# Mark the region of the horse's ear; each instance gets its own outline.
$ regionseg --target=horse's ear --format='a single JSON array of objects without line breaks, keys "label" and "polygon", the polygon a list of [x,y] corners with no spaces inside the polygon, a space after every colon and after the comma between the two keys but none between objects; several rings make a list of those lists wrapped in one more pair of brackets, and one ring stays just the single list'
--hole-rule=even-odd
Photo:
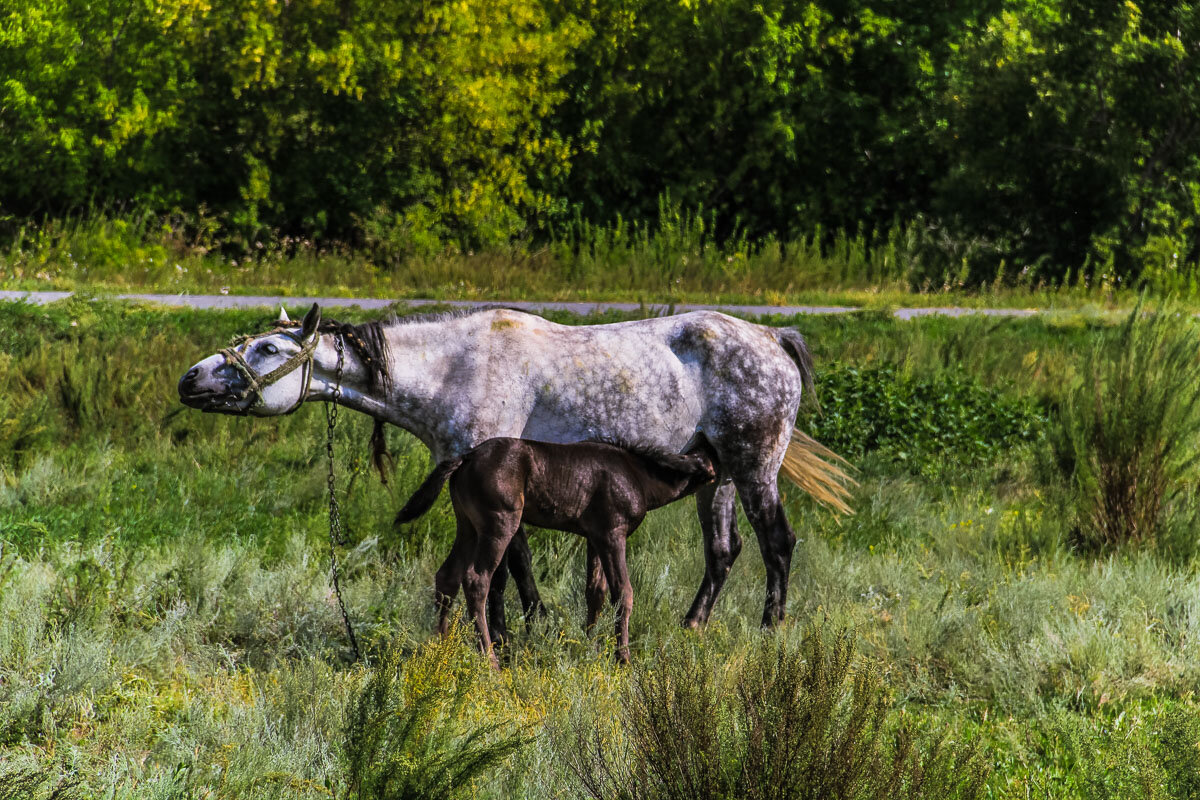
[{"label": "horse's ear", "polygon": [[277,320],[277,324],[284,325],[289,325],[292,321],[289,317],[284,306],[281,304],[280,308],[280,312],[279,316]]},{"label": "horse's ear", "polygon": [[321,310],[317,303],[314,302],[311,308],[305,316],[302,323],[301,339],[305,341],[316,335],[321,319]]}]

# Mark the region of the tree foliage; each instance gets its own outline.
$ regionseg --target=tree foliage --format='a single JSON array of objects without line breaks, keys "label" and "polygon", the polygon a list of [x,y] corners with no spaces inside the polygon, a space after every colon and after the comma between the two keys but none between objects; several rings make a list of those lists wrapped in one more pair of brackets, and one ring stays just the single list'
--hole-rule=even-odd
[{"label": "tree foliage", "polygon": [[977,282],[1026,266],[1048,280],[1144,281],[1168,290],[1191,282],[1200,254],[1195,230],[1200,194],[1200,9],[1187,2],[1094,4],[1073,0],[976,0],[972,2],[869,0],[465,0],[356,2],[352,0],[118,0],[97,4],[65,0],[12,0],[0,14],[0,212],[10,222],[118,207],[212,219],[244,243],[281,234],[369,244],[385,259],[454,245],[483,246],[548,235],[570,221],[653,224],[664,205],[714,220],[711,235],[792,240],[822,231],[878,231],[919,219],[943,262]]},{"label": "tree foliage", "polygon": [[233,230],[253,238],[263,225],[319,236],[345,237],[385,219],[409,232],[413,243],[455,234],[471,241],[504,241],[554,203],[530,178],[564,169],[567,147],[541,120],[563,95],[556,84],[583,29],[571,19],[554,22],[539,5],[517,0],[422,3],[400,0],[372,3],[319,0],[173,0],[148,5],[137,0],[99,4],[18,0],[0,27],[0,134],[15,145],[0,152],[0,204],[8,214],[66,213],[95,202],[210,210],[224,216]]}]

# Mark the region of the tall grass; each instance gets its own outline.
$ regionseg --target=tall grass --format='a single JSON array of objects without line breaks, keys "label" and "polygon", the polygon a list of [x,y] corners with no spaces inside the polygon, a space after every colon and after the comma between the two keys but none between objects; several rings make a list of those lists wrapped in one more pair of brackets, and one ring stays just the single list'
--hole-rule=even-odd
[{"label": "tall grass", "polygon": [[1114,330],[1104,333],[1087,353],[1078,381],[1065,399],[1048,438],[1052,465],[1066,482],[1079,545],[1095,550],[1126,544],[1161,542],[1168,545],[1172,531],[1192,535],[1194,489],[1200,463],[1200,356],[1195,345],[1200,328],[1190,317],[1169,310],[1147,313],[1139,306]]},{"label": "tall grass", "polygon": [[[163,218],[143,213],[92,213],[76,218],[27,223],[7,236],[0,250],[0,286],[7,288],[107,288],[127,290],[363,294],[510,299],[560,297],[644,299],[656,302],[738,300],[774,303],[822,292],[857,292],[859,302],[879,292],[894,300],[912,293],[982,293],[999,303],[1007,290],[1026,297],[1048,288],[1033,269],[995,268],[986,249],[976,243],[954,242],[919,218],[877,230],[811,230],[788,237],[750,240],[736,232],[717,232],[714,218],[702,209],[688,210],[662,197],[655,220],[633,223],[619,218],[602,226],[578,218],[560,225],[542,241],[522,241],[478,252],[450,245],[417,253],[406,247],[393,247],[384,233],[356,247],[272,234],[234,248],[216,239],[216,226],[205,216]],[[1083,285],[1063,287],[1069,296],[1104,297]]]},{"label": "tall grass", "polygon": [[407,659],[398,647],[387,648],[381,660],[353,692],[348,703],[343,741],[349,796],[361,800],[420,800],[433,797],[450,799],[475,795],[477,780],[498,769],[530,739],[506,719],[463,725],[464,710],[478,687],[481,670],[487,669],[477,658],[465,653],[456,630],[449,639],[435,640]]},{"label": "tall grass", "polygon": [[827,645],[821,627],[811,629],[797,648],[784,643],[764,643],[749,653],[744,663],[722,676],[704,651],[664,651],[656,661],[636,665],[629,688],[623,693],[620,720],[626,739],[625,748],[606,748],[600,736],[578,726],[568,759],[576,777],[594,800],[689,800],[693,798],[767,800],[898,798],[971,798],[980,796],[988,770],[977,749],[947,744],[944,736],[917,733],[911,721],[897,720],[878,674],[867,664],[854,669],[851,637],[840,633]]}]

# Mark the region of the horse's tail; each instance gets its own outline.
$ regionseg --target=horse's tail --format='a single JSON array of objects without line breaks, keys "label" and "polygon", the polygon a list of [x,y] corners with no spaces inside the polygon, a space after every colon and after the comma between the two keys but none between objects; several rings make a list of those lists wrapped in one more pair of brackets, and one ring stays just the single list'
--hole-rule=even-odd
[{"label": "horse's tail", "polygon": [[815,373],[812,356],[805,339],[801,333],[793,328],[783,328],[778,331],[781,345],[795,363],[799,371],[802,385],[802,393],[806,393],[812,404],[818,405],[816,390]]},{"label": "horse's tail", "polygon": [[435,466],[429,475],[413,494],[402,509],[398,513],[394,521],[394,525],[398,525],[412,521],[427,512],[437,499],[443,485],[462,463],[462,458],[444,461]]},{"label": "horse's tail", "polygon": [[843,514],[852,514],[853,510],[846,502],[851,493],[851,488],[859,484],[842,468],[851,466],[846,460],[797,429],[793,429],[780,471],[790,480],[819,503]]}]

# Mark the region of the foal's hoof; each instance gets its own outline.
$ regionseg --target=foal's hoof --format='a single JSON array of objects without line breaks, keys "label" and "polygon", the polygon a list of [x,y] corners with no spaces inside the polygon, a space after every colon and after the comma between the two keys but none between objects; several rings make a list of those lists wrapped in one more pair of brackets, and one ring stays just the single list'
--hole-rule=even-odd
[{"label": "foal's hoof", "polygon": [[692,618],[685,618],[681,624],[683,628],[694,631],[698,631],[701,629],[702,625],[699,620]]}]

